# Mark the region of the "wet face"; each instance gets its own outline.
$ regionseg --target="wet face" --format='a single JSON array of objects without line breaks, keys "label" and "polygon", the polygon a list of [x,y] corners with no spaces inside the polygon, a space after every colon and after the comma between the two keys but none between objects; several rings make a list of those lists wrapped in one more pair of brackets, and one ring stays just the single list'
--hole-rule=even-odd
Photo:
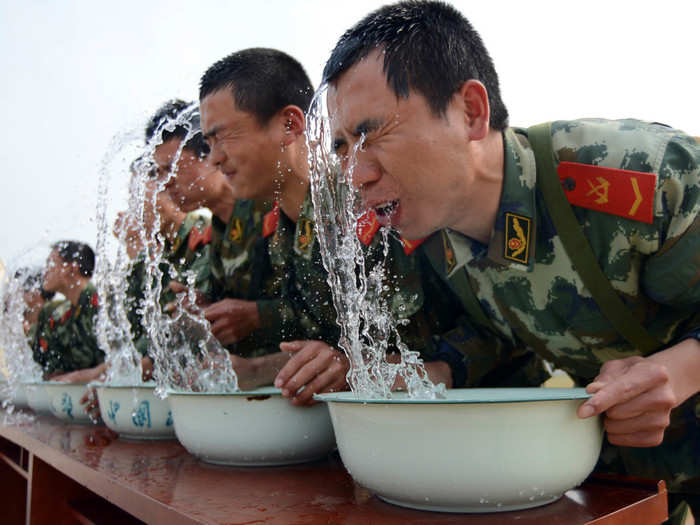
[{"label": "wet face", "polygon": [[[413,92],[406,98],[398,98],[388,85],[379,53],[373,52],[340,76],[335,85],[329,89],[328,100],[335,151],[344,158],[344,168],[354,163],[349,159],[355,150],[353,183],[360,191],[365,207],[375,209],[380,223],[389,224],[409,239],[417,239],[455,223],[461,209],[468,204],[456,197],[468,182],[468,163],[466,153],[467,131],[464,125],[464,111],[457,96],[449,105],[445,116],[435,116],[422,95]],[[363,142],[361,149],[354,150],[361,138]]]},{"label": "wet face", "polygon": [[[216,185],[223,176],[204,159],[198,158],[196,154],[187,149],[183,149],[177,164],[175,176],[171,177],[166,186],[168,192],[177,206],[186,212],[210,205],[211,196],[214,194]],[[173,165],[181,140],[173,138],[156,147],[154,154],[154,159],[156,163],[158,176],[161,180],[166,179],[176,166]]]},{"label": "wet face", "polygon": [[228,180],[237,199],[273,199],[279,186],[282,136],[280,130],[274,125],[275,119],[266,125],[261,125],[253,114],[237,109],[231,91],[227,88],[212,93],[204,98],[200,104],[202,130],[205,138],[210,147],[209,162],[221,170]]},{"label": "wet face", "polygon": [[57,250],[53,250],[48,257],[43,277],[43,287],[46,291],[55,292],[64,286],[68,281],[69,283],[72,273],[72,265],[64,261],[60,256]]}]

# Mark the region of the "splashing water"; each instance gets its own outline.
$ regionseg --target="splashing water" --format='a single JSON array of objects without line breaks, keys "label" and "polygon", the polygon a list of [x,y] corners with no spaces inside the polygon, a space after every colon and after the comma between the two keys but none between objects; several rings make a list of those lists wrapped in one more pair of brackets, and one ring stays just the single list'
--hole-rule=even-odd
[{"label": "splashing water", "polygon": [[[161,222],[157,204],[158,194],[165,190],[168,181],[177,176],[178,163],[185,144],[200,129],[193,129],[190,120],[194,107],[184,109],[175,119],[164,119],[131,168],[133,176],[130,181],[128,208],[120,218],[139,234],[136,242],[143,248],[140,257],[131,261],[126,252],[127,227],[119,231],[119,245],[112,261],[108,255],[109,225],[106,218],[107,198],[112,159],[107,157],[103,163],[97,213],[98,232],[96,276],[101,303],[97,326],[98,341],[106,353],[109,364],[107,382],[114,384],[141,384],[141,356],[134,344],[134,338],[128,316],[130,309],[136,309],[150,346],[149,353],[154,362],[153,378],[156,382],[156,394],[165,398],[168,390],[225,392],[238,390],[237,381],[228,353],[213,336],[200,308],[195,305],[194,276],[185,272],[181,276],[167,260],[166,241],[160,232]],[[161,137],[163,130],[172,131],[178,126],[185,126],[188,132],[175,153],[170,173],[165,177],[152,178],[155,150],[162,142]],[[171,278],[188,284],[188,293],[179,295],[171,313],[164,313],[162,304],[163,282],[167,283]],[[129,275],[136,264],[143,264],[142,296],[138,301],[129,296]]]},{"label": "splashing water", "polygon": [[[42,371],[38,364],[33,360],[32,351],[24,331],[24,311],[27,306],[24,300],[24,289],[22,285],[22,277],[8,279],[0,292],[0,345],[4,352],[4,364],[8,373],[7,381],[0,384],[0,399],[4,399],[2,406],[6,407],[11,404],[14,397],[23,382],[42,381]],[[1,372],[0,376],[5,377]]]},{"label": "splashing water", "polygon": [[[410,398],[432,399],[444,395],[444,385],[434,385],[429,379],[418,353],[408,349],[401,339],[396,329],[397,321],[392,314],[388,305],[385,264],[389,248],[388,244],[389,228],[381,228],[382,244],[384,262],[368,269],[365,265],[365,256],[356,232],[361,213],[358,194],[353,190],[352,178],[358,151],[364,143],[364,136],[354,147],[346,170],[341,169],[341,164],[332,147],[332,138],[326,100],[327,86],[323,86],[315,95],[308,114],[306,135],[311,169],[311,183],[315,220],[324,265],[326,269],[341,332],[339,345],[346,354],[351,366],[347,379],[352,390],[360,397],[375,398],[390,398],[392,386],[399,377],[404,379]],[[400,363],[388,363],[387,351],[392,343],[400,351]]]}]

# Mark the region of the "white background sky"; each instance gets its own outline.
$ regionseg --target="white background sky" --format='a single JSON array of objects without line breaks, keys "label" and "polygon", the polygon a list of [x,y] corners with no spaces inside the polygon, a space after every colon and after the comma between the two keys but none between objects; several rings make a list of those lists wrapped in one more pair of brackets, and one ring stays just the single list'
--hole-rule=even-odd
[{"label": "white background sky", "polygon": [[[0,0],[0,103],[2,118],[0,137],[0,258],[11,268],[21,262],[42,260],[47,254],[46,245],[61,238],[74,238],[95,244],[96,195],[101,162],[113,147],[113,137],[140,131],[149,114],[169,97],[196,99],[199,77],[211,63],[234,51],[251,46],[276,47],[300,59],[316,86],[324,63],[341,33],[383,1],[336,2],[331,0],[157,1]],[[631,117],[664,122],[700,136],[700,3],[695,0],[519,1],[478,1],[456,0],[453,4],[469,18],[481,34],[495,62],[512,125],[529,125],[547,120],[586,117],[624,118]]]}]

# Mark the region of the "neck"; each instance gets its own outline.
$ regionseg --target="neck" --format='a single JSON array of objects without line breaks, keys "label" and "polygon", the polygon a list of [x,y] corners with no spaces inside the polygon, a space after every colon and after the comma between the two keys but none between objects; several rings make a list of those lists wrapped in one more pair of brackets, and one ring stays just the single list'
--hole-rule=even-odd
[{"label": "neck", "polygon": [[59,290],[70,302],[74,307],[77,306],[79,299],[80,295],[89,283],[90,279],[84,276],[79,276],[74,282],[72,286],[67,286],[60,290]]},{"label": "neck", "polygon": [[499,131],[490,131],[486,138],[475,143],[470,143],[470,166],[474,166],[473,173],[467,180],[466,187],[460,192],[458,197],[462,203],[469,203],[459,207],[457,215],[449,227],[477,241],[488,244],[497,216],[503,184],[504,156],[503,134]]},{"label": "neck", "polygon": [[295,162],[285,174],[280,189],[278,203],[282,211],[294,222],[298,220],[301,210],[302,205],[310,188],[309,170],[304,150],[304,155],[297,156],[297,158],[303,158],[303,162]]},{"label": "neck", "polygon": [[212,201],[211,205],[208,206],[214,216],[215,216],[223,222],[227,223],[232,215],[235,204],[235,199],[231,187],[227,184],[222,184],[217,192],[216,197]]}]

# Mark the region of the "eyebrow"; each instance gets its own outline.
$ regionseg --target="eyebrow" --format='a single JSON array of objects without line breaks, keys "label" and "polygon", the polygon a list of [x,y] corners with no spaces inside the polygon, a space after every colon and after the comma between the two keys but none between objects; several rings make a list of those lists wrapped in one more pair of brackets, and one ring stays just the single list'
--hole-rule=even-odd
[{"label": "eyebrow", "polygon": [[369,118],[364,120],[357,125],[352,132],[352,136],[359,137],[364,134],[365,135],[374,131],[375,131],[383,126],[383,120],[376,118]]},{"label": "eyebrow", "polygon": [[[378,118],[368,118],[357,124],[350,134],[354,137],[361,137],[362,135],[366,135],[379,129],[384,125],[384,121]],[[333,151],[337,152],[343,146],[347,145],[347,141],[341,136],[334,138],[332,148],[333,146]]]},{"label": "eyebrow", "polygon": [[221,130],[222,126],[218,125],[212,128],[205,133],[203,133],[203,137],[205,140],[213,137]]}]

